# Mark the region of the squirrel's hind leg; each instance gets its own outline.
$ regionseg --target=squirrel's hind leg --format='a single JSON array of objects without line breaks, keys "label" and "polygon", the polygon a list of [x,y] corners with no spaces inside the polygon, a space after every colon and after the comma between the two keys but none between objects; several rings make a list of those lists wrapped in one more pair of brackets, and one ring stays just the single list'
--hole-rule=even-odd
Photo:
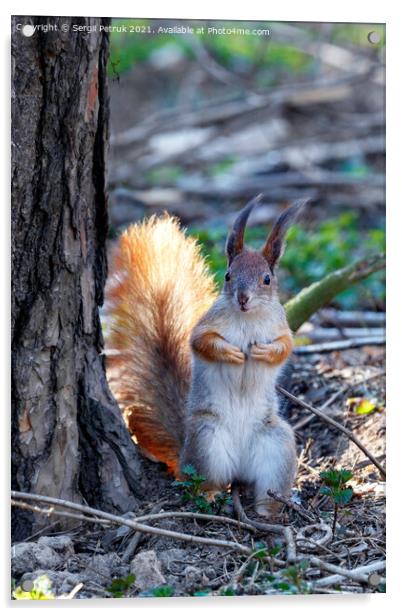
[{"label": "squirrel's hind leg", "polygon": [[180,457],[180,467],[182,471],[187,465],[191,465],[199,475],[206,477],[202,487],[208,495],[208,499],[212,500],[216,494],[226,489],[233,479],[235,462],[231,445],[230,438],[226,430],[222,429],[215,413],[209,410],[200,410],[193,413],[187,424],[185,437]]},{"label": "squirrel's hind leg", "polygon": [[254,485],[255,510],[257,514],[267,517],[272,518],[278,515],[283,506],[269,496],[266,491],[270,490],[286,497],[290,496],[296,473],[297,461],[294,436],[292,428],[283,420],[275,415],[266,425],[265,429],[256,435],[250,462],[250,478]]}]

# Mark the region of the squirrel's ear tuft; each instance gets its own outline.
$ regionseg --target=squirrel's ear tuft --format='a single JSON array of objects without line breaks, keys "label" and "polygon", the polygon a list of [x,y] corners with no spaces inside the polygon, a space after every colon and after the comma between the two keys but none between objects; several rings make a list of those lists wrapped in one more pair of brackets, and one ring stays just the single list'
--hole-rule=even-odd
[{"label": "squirrel's ear tuft", "polygon": [[226,252],[229,265],[230,265],[234,258],[242,251],[244,243],[244,234],[247,221],[251,212],[255,205],[261,201],[263,195],[259,194],[254,198],[241,210],[234,223],[231,231],[228,236],[226,243]]},{"label": "squirrel's ear tuft", "polygon": [[273,271],[284,251],[285,246],[284,239],[286,233],[291,224],[294,222],[309,199],[301,199],[296,201],[281,214],[276,221],[268,238],[262,250],[263,255],[269,264],[271,271]]}]

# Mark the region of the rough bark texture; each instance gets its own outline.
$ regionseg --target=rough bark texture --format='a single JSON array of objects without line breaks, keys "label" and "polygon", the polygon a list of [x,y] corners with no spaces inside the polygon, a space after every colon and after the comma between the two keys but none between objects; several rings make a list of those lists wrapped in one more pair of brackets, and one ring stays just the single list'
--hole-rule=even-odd
[{"label": "rough bark texture", "polygon": [[[12,476],[12,488],[90,504],[109,511],[124,512],[133,508],[141,491],[139,458],[106,382],[102,355],[103,341],[98,312],[103,300],[103,290],[107,271],[105,245],[107,230],[107,205],[105,193],[105,153],[108,135],[108,99],[106,77],[108,37],[98,26],[109,24],[107,19],[25,17],[14,17],[13,22],[12,49]],[[15,513],[14,534],[16,539],[23,539],[45,521],[25,512]],[[58,24],[58,32],[36,32],[31,38],[24,37],[15,28],[17,23],[45,24],[50,22]],[[61,31],[61,24],[97,25],[96,32],[86,34]]]}]

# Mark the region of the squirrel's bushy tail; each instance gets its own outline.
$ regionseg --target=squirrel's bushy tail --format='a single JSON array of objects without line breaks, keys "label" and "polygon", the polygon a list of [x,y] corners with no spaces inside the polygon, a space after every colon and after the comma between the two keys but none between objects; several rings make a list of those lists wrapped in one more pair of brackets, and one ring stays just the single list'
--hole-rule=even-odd
[{"label": "squirrel's bushy tail", "polygon": [[191,366],[189,340],[191,331],[201,315],[207,311],[216,296],[215,285],[196,241],[181,231],[177,220],[166,214],[162,217],[153,217],[142,223],[133,225],[123,233],[112,256],[111,271],[106,288],[106,311],[108,315],[106,338],[108,376],[112,390],[123,410],[127,426],[146,455],[166,463],[170,471],[176,473],[180,448],[184,431],[184,404],[190,381]]}]

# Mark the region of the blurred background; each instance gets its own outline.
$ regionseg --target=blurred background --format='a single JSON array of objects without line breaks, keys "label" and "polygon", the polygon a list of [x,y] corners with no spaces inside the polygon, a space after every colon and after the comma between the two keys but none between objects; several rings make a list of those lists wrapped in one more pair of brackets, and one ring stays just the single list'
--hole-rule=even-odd
[{"label": "blurred background", "polygon": [[[227,22],[115,19],[112,24],[129,30],[112,33],[109,66],[111,105],[111,145],[109,161],[109,181],[111,236],[115,237],[125,226],[146,216],[166,210],[180,217],[184,226],[201,241],[211,267],[220,283],[225,271],[224,245],[227,229],[239,209],[257,193],[264,192],[264,201],[251,218],[247,238],[251,245],[260,246],[274,217],[293,199],[308,196],[313,200],[299,224],[289,232],[288,247],[281,265],[281,286],[284,300],[320,277],[361,257],[384,251],[385,228],[385,27],[379,24],[287,23],[272,22]],[[333,304],[335,308],[383,311],[385,298],[384,274],[380,272],[338,296]],[[261,34],[207,34],[211,28],[258,30]],[[194,33],[168,33],[166,28],[194,27]]]}]

